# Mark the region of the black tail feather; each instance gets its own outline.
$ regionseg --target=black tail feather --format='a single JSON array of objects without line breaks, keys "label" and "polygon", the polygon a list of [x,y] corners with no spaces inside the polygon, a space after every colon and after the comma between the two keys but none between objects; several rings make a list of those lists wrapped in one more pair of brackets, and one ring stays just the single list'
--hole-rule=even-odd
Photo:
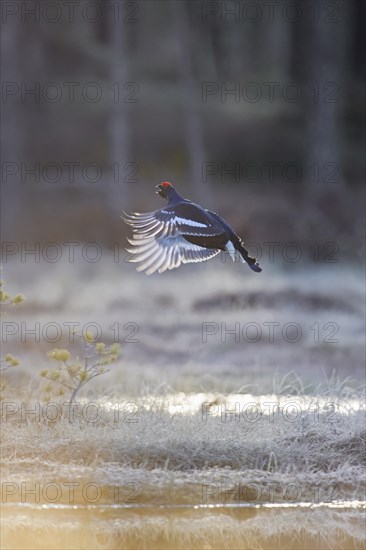
[{"label": "black tail feather", "polygon": [[249,254],[246,248],[242,245],[241,245],[239,250],[243,258],[250,268],[257,273],[258,273],[262,272],[262,268],[259,265],[256,259],[249,256]]}]

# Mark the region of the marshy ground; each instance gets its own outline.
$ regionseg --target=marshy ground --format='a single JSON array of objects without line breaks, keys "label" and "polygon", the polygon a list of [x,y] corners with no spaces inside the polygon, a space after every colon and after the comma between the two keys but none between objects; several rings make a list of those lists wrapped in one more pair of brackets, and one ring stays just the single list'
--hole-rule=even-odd
[{"label": "marshy ground", "polygon": [[[360,272],[340,264],[289,266],[283,271],[264,264],[264,273],[257,277],[242,265],[216,261],[149,278],[135,273],[134,266],[115,262],[107,251],[103,263],[60,262],[56,264],[7,262],[3,274],[10,290],[20,290],[28,297],[24,305],[11,309],[3,319],[3,349],[19,357],[22,365],[8,371],[3,410],[2,441],[2,546],[7,549],[70,548],[152,548],[242,549],[246,548],[337,549],[364,548],[364,473],[365,469],[363,280]],[[78,323],[77,329],[100,330],[100,339],[108,344],[118,339],[122,345],[122,356],[106,373],[86,386],[71,413],[59,398],[55,406],[42,401],[40,370],[51,365],[46,353],[56,347],[80,352],[77,342],[70,343],[69,327]]]}]

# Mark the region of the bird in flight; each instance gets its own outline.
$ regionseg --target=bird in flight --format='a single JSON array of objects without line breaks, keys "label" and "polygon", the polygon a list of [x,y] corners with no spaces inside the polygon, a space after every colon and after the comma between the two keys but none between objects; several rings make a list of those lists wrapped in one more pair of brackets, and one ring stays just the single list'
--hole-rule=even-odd
[{"label": "bird in flight", "polygon": [[168,201],[165,207],[154,212],[125,214],[124,221],[133,228],[133,238],[128,240],[132,247],[125,249],[132,254],[129,261],[140,263],[136,271],[144,271],[147,275],[177,268],[183,263],[193,263],[207,261],[223,251],[227,251],[233,260],[239,259],[242,263],[247,263],[252,270],[258,273],[262,271],[255,258],[250,257],[242,241],[226,221],[215,213],[205,209],[179,195],[170,182],[163,182],[156,186],[157,194]]}]

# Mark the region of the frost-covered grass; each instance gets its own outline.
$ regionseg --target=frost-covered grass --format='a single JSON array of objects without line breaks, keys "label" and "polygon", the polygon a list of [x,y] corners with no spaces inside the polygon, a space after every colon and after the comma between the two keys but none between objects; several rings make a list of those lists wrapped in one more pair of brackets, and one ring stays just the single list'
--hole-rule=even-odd
[{"label": "frost-covered grass", "polygon": [[[5,320],[19,324],[19,331],[13,336],[9,335],[6,350],[21,358],[22,368],[13,373],[16,385],[23,376],[20,386],[33,382],[40,370],[48,367],[47,353],[57,346],[75,351],[69,343],[69,323],[79,323],[76,327],[79,331],[89,323],[96,323],[101,327],[103,343],[113,344],[118,326],[124,361],[96,384],[101,395],[111,383],[123,393],[139,393],[147,386],[155,389],[166,383],[178,391],[215,391],[234,392],[243,387],[260,394],[271,392],[274,373],[278,372],[281,378],[291,370],[300,375],[305,387],[316,384],[336,371],[340,380],[347,378],[364,379],[364,283],[362,273],[342,264],[315,264],[307,270],[288,264],[285,271],[279,271],[275,264],[264,263],[264,272],[256,277],[242,265],[223,263],[219,260],[197,267],[185,266],[180,270],[150,278],[137,274],[133,264],[115,263],[110,252],[98,263],[70,264],[66,262],[31,264],[7,263],[4,270],[4,278],[14,282],[11,289],[22,289],[28,300]],[[50,328],[48,341],[41,335],[39,343],[32,333],[21,342],[20,322],[31,331],[38,322],[41,331],[50,323],[59,324],[62,338],[51,341],[56,332]],[[283,338],[282,331],[287,323],[298,323],[303,333],[298,343],[289,343]],[[250,342],[241,335],[246,323],[258,324],[263,334],[258,342]],[[212,323],[220,329],[216,334],[203,337],[204,323]],[[270,343],[268,323],[277,323],[274,341]],[[224,333],[235,328],[239,324],[240,338]],[[332,326],[338,331],[332,338]],[[328,342],[327,337],[338,341]]]},{"label": "frost-covered grass", "polygon": [[[176,395],[127,397],[122,402],[115,399],[76,403],[71,416],[67,407],[61,408],[51,404],[3,402],[3,480],[15,481],[21,470],[26,477],[36,480],[43,463],[42,475],[59,478],[65,464],[67,475],[75,467],[74,475],[86,478],[95,474],[95,481],[106,485],[117,482],[123,472],[136,473],[135,482],[142,483],[139,501],[165,502],[164,490],[160,495],[161,488],[188,484],[187,490],[176,494],[172,502],[202,503],[202,483],[256,483],[261,484],[299,482],[302,491],[295,499],[296,491],[287,496],[289,501],[303,501],[316,483],[325,484],[318,497],[313,490],[313,501],[358,498],[362,491],[362,470],[365,465],[365,432],[363,398],[342,399],[314,395],[310,398],[287,396],[180,394]],[[254,499],[253,492],[242,498],[227,496],[227,501],[269,501],[272,497],[264,491]],[[221,494],[209,492],[210,502],[221,502]]]},{"label": "frost-covered grass", "polygon": [[[149,279],[136,275],[130,266],[111,265],[59,265],[52,277],[52,266],[28,266],[24,277],[18,266],[8,265],[9,279],[29,297],[21,310],[5,321],[40,325],[69,322],[98,323],[103,330],[102,341],[113,345],[112,323],[137,323],[136,342],[124,342],[130,330],[122,334],[122,357],[104,374],[83,389],[73,410],[41,401],[39,372],[50,365],[46,354],[56,347],[75,350],[64,334],[58,342],[35,342],[31,336],[21,343],[20,333],[8,339],[6,351],[20,356],[21,365],[10,372],[3,406],[1,471],[3,485],[2,548],[65,548],[243,549],[272,548],[310,549],[331,548],[342,550],[364,547],[365,431],[364,412],[362,283],[358,274],[335,266],[291,273],[271,272],[271,279],[254,278],[234,265],[201,266],[199,282],[193,269]],[[255,322],[262,326],[271,320],[282,324],[295,321],[303,326],[303,338],[293,344],[278,338],[272,343],[263,338],[255,343],[212,337],[202,341],[202,322],[226,323],[229,329],[236,323]],[[328,322],[338,322],[338,343],[316,342],[308,328],[317,322],[321,328]],[[75,273],[89,284],[69,284]],[[344,284],[349,290],[344,300]]]},{"label": "frost-covered grass", "polygon": [[[6,503],[3,524],[6,546],[30,532],[35,546],[18,546],[24,548],[169,548],[174,540],[174,548],[280,548],[286,540],[291,548],[342,548],[362,548],[363,526],[361,503],[364,499],[365,447],[364,413],[361,397],[353,393],[352,399],[326,395],[310,397],[266,395],[181,394],[129,397],[119,403],[115,396],[95,402],[92,409],[89,401],[81,402],[70,419],[68,408],[63,409],[64,417],[56,416],[61,410],[46,404],[38,409],[40,417],[25,412],[20,401],[17,414],[11,413],[3,423],[2,479]],[[241,412],[236,421],[228,411],[235,411],[235,403]],[[37,403],[27,403],[27,409],[37,411]],[[266,407],[268,403],[278,403],[278,410]],[[264,412],[257,421],[253,421],[259,409]],[[53,536],[61,546],[52,545]]]}]

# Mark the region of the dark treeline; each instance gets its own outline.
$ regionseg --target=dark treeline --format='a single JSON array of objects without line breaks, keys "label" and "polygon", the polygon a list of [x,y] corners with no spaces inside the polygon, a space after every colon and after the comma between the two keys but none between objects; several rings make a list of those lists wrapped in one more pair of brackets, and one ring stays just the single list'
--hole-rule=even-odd
[{"label": "dark treeline", "polygon": [[[29,237],[29,227],[42,215],[43,227],[57,239],[64,238],[59,225],[65,214],[69,217],[68,234],[87,239],[96,234],[89,221],[96,219],[107,235],[118,227],[117,213],[132,206],[147,207],[153,199],[151,187],[163,179],[172,179],[193,198],[216,206],[220,202],[229,215],[238,216],[238,202],[256,205],[258,196],[268,207],[268,228],[273,221],[272,204],[281,210],[282,221],[289,215],[279,238],[283,239],[288,230],[300,238],[307,225],[291,218],[293,208],[300,200],[305,210],[323,212],[317,230],[332,229],[324,215],[352,226],[340,213],[340,204],[352,210],[354,203],[344,203],[344,196],[351,194],[357,202],[363,181],[364,157],[363,127],[364,101],[363,67],[365,3],[356,0],[275,2],[163,0],[71,2],[2,1],[2,191],[7,203],[3,227],[6,239],[16,234]],[[249,219],[258,213],[257,205],[245,212]]]}]

